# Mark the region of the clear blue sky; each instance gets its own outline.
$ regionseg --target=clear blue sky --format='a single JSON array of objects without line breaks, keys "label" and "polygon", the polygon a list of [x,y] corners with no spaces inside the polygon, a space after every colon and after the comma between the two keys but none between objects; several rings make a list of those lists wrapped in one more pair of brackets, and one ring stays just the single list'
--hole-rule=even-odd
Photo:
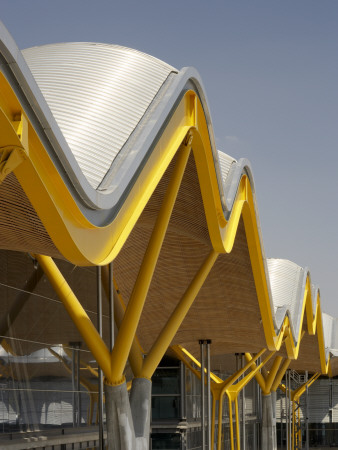
[{"label": "clear blue sky", "polygon": [[338,0],[332,0],[230,0],[217,1],[181,0],[141,0],[137,1],[89,0],[1,0],[0,18],[11,33],[20,48],[60,41],[89,41],[113,43],[135,48],[159,58],[178,68],[194,65],[201,74],[210,106],[218,148],[237,158],[246,157],[252,162],[264,244],[267,256],[285,258],[310,268],[313,282],[320,284],[323,310],[338,317],[337,278],[338,239],[337,235],[338,151]]}]

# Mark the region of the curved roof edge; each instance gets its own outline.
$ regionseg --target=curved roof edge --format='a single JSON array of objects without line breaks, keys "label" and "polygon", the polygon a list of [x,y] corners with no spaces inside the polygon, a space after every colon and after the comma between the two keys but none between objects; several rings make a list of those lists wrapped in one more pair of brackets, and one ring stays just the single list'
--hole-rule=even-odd
[{"label": "curved roof edge", "polygon": [[[72,194],[83,214],[96,226],[102,226],[113,219],[118,212],[118,208],[143,164],[151,152],[153,143],[166,125],[167,120],[186,91],[192,88],[196,91],[201,100],[208,125],[210,140],[215,159],[216,170],[219,181],[220,190],[222,193],[222,185],[220,172],[209,110],[201,79],[197,71],[192,68],[184,68],[165,82],[141,123],[130,136],[125,146],[119,153],[117,159],[97,190],[92,187],[80,169],[78,164],[31,72],[24,57],[11,36],[0,20],[0,58],[2,69],[25,110],[26,114],[38,133],[40,138],[68,188]],[[133,146],[133,154],[128,153],[131,142]],[[96,215],[94,210],[100,210],[100,214]]]},{"label": "curved roof edge", "polygon": [[[198,129],[199,121],[206,159],[212,157],[212,166],[207,166],[205,181],[211,185],[200,189],[209,189],[212,202],[205,204],[207,220],[211,215],[209,227],[212,244],[218,252],[226,253],[231,251],[235,239],[240,217],[244,217],[245,227],[251,230],[247,235],[248,244],[267,343],[270,350],[279,349],[282,344],[286,326],[290,328],[293,342],[290,357],[296,358],[299,350],[301,329],[306,315],[309,334],[318,334],[319,345],[323,341],[320,353],[325,355],[321,365],[324,373],[329,352],[336,355],[338,344],[336,340],[336,319],[321,313],[319,289],[311,284],[309,271],[289,262],[281,260],[266,260],[262,242],[254,184],[250,163],[243,158],[237,162],[228,157],[226,162],[220,163],[214,140],[210,115],[201,80],[197,72],[191,68],[182,69],[178,74],[169,78],[157,104],[149,110],[140,129],[135,129],[129,143],[136,151],[138,158],[129,156],[127,143],[124,156],[119,159],[121,175],[117,180],[113,167],[98,190],[93,189],[83,175],[72,153],[18,48],[4,27],[0,22],[0,37],[1,69],[10,82],[33,127],[67,188],[75,200],[77,205],[88,221],[87,228],[103,228],[113,220],[132,184],[136,182],[159,139],[164,133],[180,102],[189,91],[194,91],[201,104],[193,107],[202,108],[203,116],[187,122],[176,137],[175,144],[181,145],[182,139],[190,129]],[[100,237],[103,248],[96,260],[92,255],[83,257],[84,262],[103,264],[113,257],[113,249],[104,247],[112,233],[110,231]],[[74,227],[68,234],[75,239],[80,234],[79,242],[84,240],[82,229]],[[175,154],[176,148],[161,165],[163,172]],[[124,238],[130,231],[132,225],[123,228]]]}]

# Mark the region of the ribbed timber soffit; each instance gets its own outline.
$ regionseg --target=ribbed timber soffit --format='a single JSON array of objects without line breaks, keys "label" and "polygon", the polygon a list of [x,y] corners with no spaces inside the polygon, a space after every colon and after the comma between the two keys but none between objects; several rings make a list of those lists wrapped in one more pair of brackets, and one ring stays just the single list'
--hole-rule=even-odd
[{"label": "ribbed timber soffit", "polygon": [[33,252],[49,255],[58,258],[63,258],[55,246],[37,214],[16,178],[14,174],[9,174],[0,185],[0,248],[20,251],[25,252]]}]

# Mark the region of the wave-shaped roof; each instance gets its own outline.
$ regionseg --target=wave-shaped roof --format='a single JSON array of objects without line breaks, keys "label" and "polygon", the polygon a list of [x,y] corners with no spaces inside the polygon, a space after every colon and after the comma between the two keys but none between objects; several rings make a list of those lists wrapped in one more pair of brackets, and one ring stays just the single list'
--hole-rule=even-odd
[{"label": "wave-shaped roof", "polygon": [[264,253],[251,166],[247,159],[238,160],[216,150],[211,120],[204,90],[198,73],[189,67],[178,71],[166,63],[134,50],[108,44],[72,43],[48,45],[19,51],[4,27],[0,24],[1,84],[0,144],[7,152],[3,158],[0,198],[1,248],[39,253],[64,258],[77,265],[102,265],[114,260],[114,271],[120,291],[128,305],[168,184],[183,148],[191,149],[139,325],[139,339],[145,352],[151,349],[158,334],[210,252],[215,254],[215,262],[187,315],[173,339],[173,343],[185,346],[193,353],[198,353],[198,339],[212,339],[214,356],[243,352],[254,352],[266,347],[292,359],[295,368],[328,373],[329,354],[337,354],[336,319],[321,313],[319,290],[312,284],[309,271],[289,261],[275,259],[267,260]]},{"label": "wave-shaped roof", "polygon": [[134,50],[114,45],[86,43],[68,43],[41,46],[26,49],[22,53],[71,151],[87,180],[94,189],[99,188],[115,159],[142,118],[170,74],[177,71],[172,67],[155,58]]}]

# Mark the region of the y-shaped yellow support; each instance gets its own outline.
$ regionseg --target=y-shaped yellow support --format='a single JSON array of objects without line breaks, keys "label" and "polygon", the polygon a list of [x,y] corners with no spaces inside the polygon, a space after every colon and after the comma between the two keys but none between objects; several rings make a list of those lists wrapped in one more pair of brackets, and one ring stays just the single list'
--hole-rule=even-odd
[{"label": "y-shaped yellow support", "polygon": [[[241,391],[270,359],[274,353],[269,354],[260,364],[253,369],[251,367],[254,362],[262,356],[266,349],[262,349],[252,360],[234,374],[224,381],[212,373],[210,374],[211,382],[210,386],[212,394],[212,419],[211,448],[214,448],[215,436],[216,414],[216,403],[219,402],[218,419],[218,433],[217,450],[221,450],[222,440],[222,427],[223,397],[227,395],[229,402],[229,418],[230,428],[231,450],[234,450],[234,441],[233,418],[232,405],[235,405],[236,440],[237,450],[240,450],[240,436],[239,425],[238,402],[238,395]],[[171,348],[188,369],[192,371],[200,380],[201,376],[200,370],[196,369],[194,365],[200,368],[201,366],[200,362],[190,354],[187,350],[180,346],[176,345]],[[250,367],[251,372],[241,378]]]},{"label": "y-shaped yellow support", "polygon": [[[302,438],[300,424],[300,409],[296,407],[299,402],[300,397],[306,392],[306,389],[310,387],[319,377],[321,373],[315,373],[312,377],[296,389],[290,392],[290,395],[292,403],[292,448],[298,448],[298,444],[300,443]],[[280,385],[280,388],[286,393],[286,388],[284,385]],[[298,424],[298,432],[296,432],[296,421]]]}]

